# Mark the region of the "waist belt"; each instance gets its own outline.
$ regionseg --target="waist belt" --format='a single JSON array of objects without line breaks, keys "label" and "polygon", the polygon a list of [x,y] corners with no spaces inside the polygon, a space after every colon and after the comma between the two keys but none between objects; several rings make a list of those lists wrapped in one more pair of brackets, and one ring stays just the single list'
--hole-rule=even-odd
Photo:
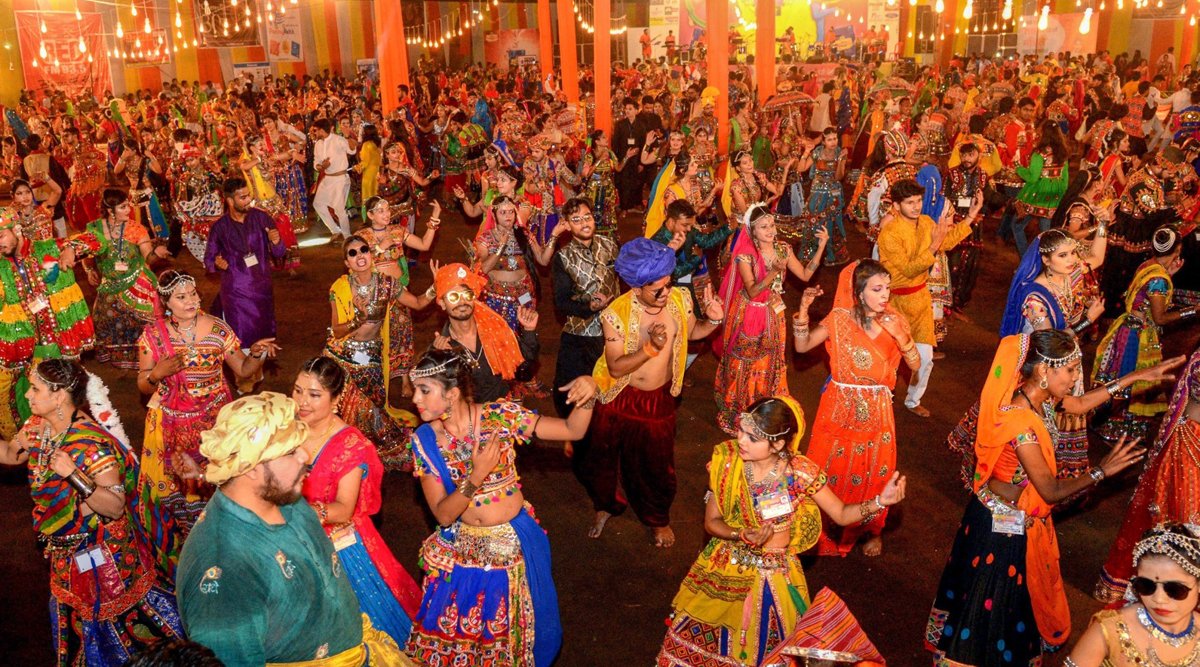
[{"label": "waist belt", "polygon": [[328,177],[333,176],[337,176],[344,175],[348,173],[349,169],[336,172],[324,172],[324,176]]},{"label": "waist belt", "polygon": [[908,295],[916,293],[926,288],[927,284],[925,281],[920,284],[908,287],[898,288],[891,288],[891,295]]}]

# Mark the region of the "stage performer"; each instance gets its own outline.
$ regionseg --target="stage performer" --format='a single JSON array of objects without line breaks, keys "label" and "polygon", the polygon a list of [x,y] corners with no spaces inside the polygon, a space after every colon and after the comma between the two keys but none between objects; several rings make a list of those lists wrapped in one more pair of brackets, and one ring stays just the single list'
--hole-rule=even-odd
[{"label": "stage performer", "polygon": [[549,667],[561,648],[562,630],[551,567],[549,542],[544,530],[536,522],[532,506],[525,501],[516,466],[516,445],[529,443],[535,436],[544,440],[577,440],[585,435],[597,394],[596,381],[584,374],[563,387],[574,409],[566,419],[541,416],[513,402],[477,403],[472,393],[472,356],[462,351],[434,350],[428,352],[413,366],[414,400],[423,422],[412,441],[417,475],[428,506],[440,526],[422,545],[422,558],[426,576],[421,604],[408,646],[409,655],[425,667],[449,667],[465,664],[489,664],[498,667]]},{"label": "stage performer", "polygon": [[585,452],[574,453],[584,457],[577,471],[593,503],[596,515],[588,536],[599,538],[608,519],[631,505],[641,521],[651,529],[655,546],[671,547],[676,539],[670,526],[669,510],[675,494],[674,445],[676,429],[676,398],[682,389],[689,340],[701,340],[715,331],[724,320],[724,305],[707,290],[705,319],[699,322],[692,310],[692,299],[685,289],[671,286],[671,275],[676,263],[673,249],[640,236],[622,246],[615,263],[615,271],[631,289],[612,301],[601,316],[605,342],[605,352],[598,360],[593,374],[599,384],[601,401]]},{"label": "stage performer", "polygon": [[[897,448],[892,400],[898,366],[902,357],[914,374],[921,363],[906,320],[889,305],[891,277],[881,263],[866,258],[845,267],[840,274],[832,310],[822,323],[810,328],[809,307],[821,293],[820,287],[805,289],[793,326],[796,351],[803,354],[824,343],[830,360],[830,381],[821,396],[807,457],[822,468],[834,493],[847,503],[862,502],[881,492],[895,468]],[[863,525],[838,528],[827,520],[819,543],[819,554],[846,556],[864,534],[863,553],[875,557],[883,551],[881,535],[887,512],[883,511]]]},{"label": "stage performer", "polygon": [[799,617],[808,609],[810,598],[799,555],[811,547],[820,530],[819,514],[824,511],[832,521],[842,526],[870,521],[887,507],[903,500],[907,480],[893,471],[881,493],[864,502],[844,503],[830,488],[818,464],[798,452],[806,424],[800,406],[790,397],[767,397],[754,402],[739,418],[737,438],[717,445],[708,464],[709,478],[704,524],[710,540],[688,572],[674,600],[668,630],[656,662],[657,667],[689,665],[755,666],[792,632]]}]

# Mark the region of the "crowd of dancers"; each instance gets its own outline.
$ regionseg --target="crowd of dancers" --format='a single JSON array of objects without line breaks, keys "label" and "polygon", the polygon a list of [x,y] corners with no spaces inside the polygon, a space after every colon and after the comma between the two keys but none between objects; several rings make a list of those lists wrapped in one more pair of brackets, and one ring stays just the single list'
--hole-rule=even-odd
[{"label": "crowd of dancers", "polygon": [[[888,509],[906,498],[896,443],[896,379],[907,379],[903,407],[922,419],[940,345],[971,300],[984,244],[1018,256],[995,351],[978,400],[947,437],[971,496],[932,601],[925,642],[936,666],[1037,665],[1072,636],[1053,517],[1108,479],[1137,467],[1142,474],[1094,593],[1113,609],[1096,614],[1064,665],[1200,665],[1200,351],[1165,360],[1162,348],[1196,344],[1190,324],[1200,302],[1200,87],[1189,66],[1098,54],[1005,60],[962,58],[903,80],[875,61],[814,70],[781,57],[779,94],[758,106],[750,70],[735,66],[727,92],[705,87],[703,62],[641,62],[615,72],[613,135],[595,129],[588,72],[580,106],[528,70],[418,68],[386,116],[371,80],[325,77],[202,85],[185,82],[101,102],[34,90],[6,113],[0,168],[12,198],[0,219],[0,464],[28,466],[34,526],[50,566],[51,633],[59,665],[551,665],[564,643],[547,537],[520,483],[516,445],[536,440],[566,443],[573,470],[592,502],[591,538],[629,507],[657,547],[672,548],[677,400],[685,383],[712,383],[715,423],[729,438],[712,449],[703,526],[710,539],[678,588],[657,665],[768,665],[813,605],[799,556],[873,557],[881,554]],[[295,371],[292,395],[255,391],[287,336],[277,331],[273,274],[298,272],[308,220],[320,221],[340,248],[346,271],[330,287],[325,348]],[[373,523],[385,474],[414,474],[437,528],[421,546],[421,578],[404,570]],[[130,441],[93,365],[131,371],[146,405],[143,438]],[[810,420],[788,388],[789,347],[800,356],[825,348],[830,375]],[[552,385],[541,383],[538,300],[549,296],[562,325]],[[477,226],[458,263],[429,260],[445,213]],[[184,251],[221,280],[217,299],[205,309]],[[428,350],[415,348],[413,311],[440,308]],[[840,271],[832,300],[811,282],[822,265]],[[688,369],[703,351],[718,358],[713,379]],[[731,97],[730,127],[716,124],[717,96]],[[852,260],[848,239],[863,233],[871,256]],[[858,642],[858,661],[884,661],[868,642]],[[556,417],[532,409],[550,397]]]}]

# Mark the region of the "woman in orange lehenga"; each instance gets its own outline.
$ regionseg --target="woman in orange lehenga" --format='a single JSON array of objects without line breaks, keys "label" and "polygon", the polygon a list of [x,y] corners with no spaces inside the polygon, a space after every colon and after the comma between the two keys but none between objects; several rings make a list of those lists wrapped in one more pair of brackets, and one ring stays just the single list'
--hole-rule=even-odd
[{"label": "woman in orange lehenga", "polygon": [[[824,469],[831,489],[848,503],[863,502],[881,492],[896,467],[896,445],[892,394],[901,357],[915,373],[920,364],[905,318],[888,307],[891,275],[876,261],[867,259],[850,264],[841,271],[832,310],[825,320],[810,331],[808,325],[808,308],[821,291],[815,287],[805,291],[794,325],[797,352],[808,352],[824,342],[830,358],[831,379],[821,397],[807,456]],[[864,532],[870,536],[862,549],[870,557],[881,553],[881,533],[886,520],[886,509],[868,523],[843,528],[827,522],[818,544],[820,555],[847,555]]]},{"label": "woman in orange lehenga", "polygon": [[721,296],[729,314],[720,343],[720,358],[714,384],[714,394],[718,409],[718,425],[728,434],[737,435],[737,417],[753,402],[771,396],[788,396],[785,353],[786,329],[782,296],[784,279],[789,271],[805,282],[811,279],[820,262],[828,236],[823,229],[818,231],[819,246],[813,258],[806,264],[796,257],[787,244],[778,242],[774,217],[765,204],[757,203],[749,206],[742,219],[743,227],[732,250],[733,261],[722,281]]},{"label": "woman in orange lehenga", "polygon": [[1132,551],[1144,532],[1162,522],[1200,523],[1200,467],[1195,463],[1200,454],[1200,348],[1192,355],[1174,390],[1167,413],[1147,459],[1148,463],[1131,500],[1123,523],[1103,568],[1094,593],[1097,598],[1108,603],[1120,602],[1129,584],[1129,580],[1135,573],[1132,566]]}]

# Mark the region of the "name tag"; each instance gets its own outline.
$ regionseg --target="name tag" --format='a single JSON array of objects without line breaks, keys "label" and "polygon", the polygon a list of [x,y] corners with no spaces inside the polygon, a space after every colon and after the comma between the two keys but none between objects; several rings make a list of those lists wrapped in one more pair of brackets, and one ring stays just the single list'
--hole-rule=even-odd
[{"label": "name tag", "polygon": [[345,549],[358,543],[356,531],[348,530],[337,536],[333,541],[336,551],[340,551]]},{"label": "name tag", "polygon": [[43,297],[38,297],[30,304],[30,308],[31,312],[35,314],[40,312],[44,310],[48,307],[48,303]]},{"label": "name tag", "polygon": [[128,270],[129,266],[127,262],[122,261],[114,262],[114,270],[120,272],[124,272]]},{"label": "name tag", "polygon": [[244,263],[247,268],[251,268],[259,264],[257,257],[253,253],[249,253],[243,257]]},{"label": "name tag", "polygon": [[1025,511],[1014,511],[1003,513],[993,513],[993,521],[992,528],[993,532],[1003,534],[1020,536],[1025,534]]},{"label": "name tag", "polygon": [[105,554],[100,547],[96,547],[88,551],[81,553],[77,553],[74,557],[77,569],[79,573],[85,573],[104,564],[106,560]]},{"label": "name tag", "polygon": [[777,486],[774,491],[754,497],[760,515],[763,520],[771,520],[790,515],[792,511],[790,497],[785,487]]},{"label": "name tag", "polygon": [[529,304],[532,300],[532,296],[528,292],[521,294],[518,298],[518,303],[523,306]]},{"label": "name tag", "polygon": [[360,365],[367,365],[371,363],[371,359],[369,354],[363,351],[355,351],[351,358],[354,363]]},{"label": "name tag", "polygon": [[957,200],[957,207],[962,208],[967,208],[969,209],[972,203],[972,198],[966,197],[959,197]]},{"label": "name tag", "polygon": [[628,140],[627,138],[627,144],[631,146],[635,145],[637,141],[633,138],[629,138]]}]

